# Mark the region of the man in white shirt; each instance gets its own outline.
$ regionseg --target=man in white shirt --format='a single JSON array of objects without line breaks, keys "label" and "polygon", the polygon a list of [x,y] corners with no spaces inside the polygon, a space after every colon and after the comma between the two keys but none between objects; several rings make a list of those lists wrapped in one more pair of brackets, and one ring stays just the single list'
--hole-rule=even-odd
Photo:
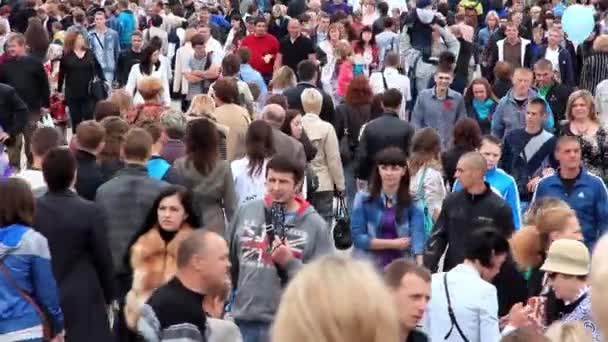
[{"label": "man in white shirt", "polygon": [[33,157],[33,161],[31,167],[22,171],[12,177],[20,178],[26,181],[30,186],[36,198],[44,195],[47,191],[47,185],[44,179],[42,169],[42,161],[47,152],[61,145],[61,137],[59,133],[55,128],[47,127],[40,127],[34,131],[31,143],[31,150]]},{"label": "man in white shirt", "polygon": [[211,35],[211,29],[208,24],[200,23],[197,27],[197,33],[202,35],[205,37],[206,45],[206,52],[208,53],[212,52],[216,56],[213,58],[219,60],[218,67],[224,57],[224,50],[221,43],[217,40]]},{"label": "man in white shirt", "polygon": [[399,53],[394,52],[389,52],[386,57],[384,70],[372,73],[370,77],[370,84],[374,94],[379,94],[384,92],[389,89],[394,88],[400,91],[403,97],[401,108],[398,114],[401,119],[407,119],[408,115],[406,108],[406,103],[411,101],[410,80],[406,75],[402,75],[397,68],[399,67],[400,61]]},{"label": "man in white shirt", "polygon": [[424,330],[429,336],[431,341],[449,341],[460,342],[466,340],[470,342],[497,342],[501,340],[498,315],[498,301],[496,288],[490,282],[497,275],[509,252],[509,245],[507,239],[499,232],[490,228],[483,228],[471,233],[466,246],[464,262],[458,265],[448,272],[435,273],[432,277],[432,298],[428,306],[424,322]]}]

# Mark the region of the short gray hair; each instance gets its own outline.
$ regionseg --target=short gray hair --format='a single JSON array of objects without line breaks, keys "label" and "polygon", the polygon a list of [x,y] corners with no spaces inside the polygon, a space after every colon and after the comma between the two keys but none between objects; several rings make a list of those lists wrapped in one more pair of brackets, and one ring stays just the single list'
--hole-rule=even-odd
[{"label": "short gray hair", "polygon": [[185,133],[187,122],[185,115],[181,111],[174,109],[167,109],[162,113],[160,118],[160,122],[163,128],[167,133],[168,136],[173,139],[180,139]]}]

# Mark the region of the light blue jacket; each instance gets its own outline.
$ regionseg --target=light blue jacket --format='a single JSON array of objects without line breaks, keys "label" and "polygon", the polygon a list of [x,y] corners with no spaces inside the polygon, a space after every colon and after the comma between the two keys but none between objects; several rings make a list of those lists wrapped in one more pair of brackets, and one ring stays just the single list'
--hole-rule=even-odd
[{"label": "light blue jacket", "polygon": [[136,24],[136,18],[131,10],[124,10],[118,15],[119,27],[120,27],[119,34],[120,44],[121,48],[126,48],[131,46],[131,34],[137,29]]},{"label": "light blue jacket", "polygon": [[[15,224],[10,226],[0,227],[0,259],[16,284],[37,302],[47,314],[53,332],[58,333],[64,329],[64,320],[59,301],[58,290],[52,270],[50,255],[47,239],[34,230],[24,225]],[[4,273],[0,271],[0,340],[3,340],[2,335],[8,333],[34,327],[41,324],[40,316],[31,303],[23,297],[7,278]]]},{"label": "light blue jacket", "polygon": [[98,36],[94,29],[89,32],[89,40],[92,49],[102,69],[107,81],[112,82],[114,78],[114,73],[116,69],[116,65],[120,51],[119,37],[117,32],[107,27],[107,30],[103,36]]},{"label": "light blue jacket", "polygon": [[[354,205],[351,215],[351,225],[355,256],[373,258],[374,254],[370,249],[371,241],[378,236],[380,227],[385,209],[385,195],[381,195],[379,198],[375,199],[370,198],[370,194],[366,192],[358,192],[355,198]],[[404,256],[411,256],[418,255],[423,253],[426,238],[424,228],[424,220],[423,211],[417,203],[413,203],[408,207],[403,209],[402,218],[402,222],[396,224],[397,233],[399,237],[411,237],[411,246],[409,250],[404,253]]]},{"label": "light blue jacket", "polygon": [[542,178],[538,184],[532,200],[533,202],[544,197],[554,197],[563,200],[569,204],[571,208],[575,211],[581,227],[585,243],[591,251],[598,238],[605,232],[608,227],[608,191],[602,179],[590,173],[583,169],[576,180],[572,189],[569,194],[564,187],[558,172],[546,177]]},{"label": "light blue jacket", "polygon": [[[515,179],[503,170],[499,168],[493,168],[495,169],[488,170],[485,175],[485,181],[489,183],[492,190],[503,198],[512,209],[513,220],[516,231],[521,227],[521,211],[519,195]],[[458,180],[456,180],[453,187],[454,192],[462,190],[462,187]]]}]

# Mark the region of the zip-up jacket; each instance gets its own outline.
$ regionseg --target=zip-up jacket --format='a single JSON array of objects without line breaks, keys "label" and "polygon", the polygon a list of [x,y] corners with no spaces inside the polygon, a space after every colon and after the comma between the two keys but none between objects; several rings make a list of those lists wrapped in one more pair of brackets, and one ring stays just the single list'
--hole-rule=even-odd
[{"label": "zip-up jacket", "polygon": [[546,197],[554,197],[566,201],[576,213],[578,219],[581,226],[585,244],[591,251],[597,239],[605,232],[608,225],[608,191],[602,179],[582,169],[571,189],[566,189],[558,172],[544,178],[538,184],[532,200],[533,201]]}]

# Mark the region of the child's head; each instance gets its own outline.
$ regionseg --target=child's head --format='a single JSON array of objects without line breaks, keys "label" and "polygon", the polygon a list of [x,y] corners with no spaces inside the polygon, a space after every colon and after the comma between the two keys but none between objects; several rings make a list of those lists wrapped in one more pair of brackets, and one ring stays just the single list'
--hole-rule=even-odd
[{"label": "child's head", "polygon": [[204,297],[203,302],[203,308],[206,313],[210,316],[214,318],[223,318],[225,305],[229,297],[231,286],[230,282],[227,280],[221,288],[214,289],[210,289],[209,293]]},{"label": "child's head", "polygon": [[351,44],[345,41],[339,41],[336,46],[334,52],[337,61],[340,62],[344,61],[348,59],[352,56],[353,56],[353,50]]}]

